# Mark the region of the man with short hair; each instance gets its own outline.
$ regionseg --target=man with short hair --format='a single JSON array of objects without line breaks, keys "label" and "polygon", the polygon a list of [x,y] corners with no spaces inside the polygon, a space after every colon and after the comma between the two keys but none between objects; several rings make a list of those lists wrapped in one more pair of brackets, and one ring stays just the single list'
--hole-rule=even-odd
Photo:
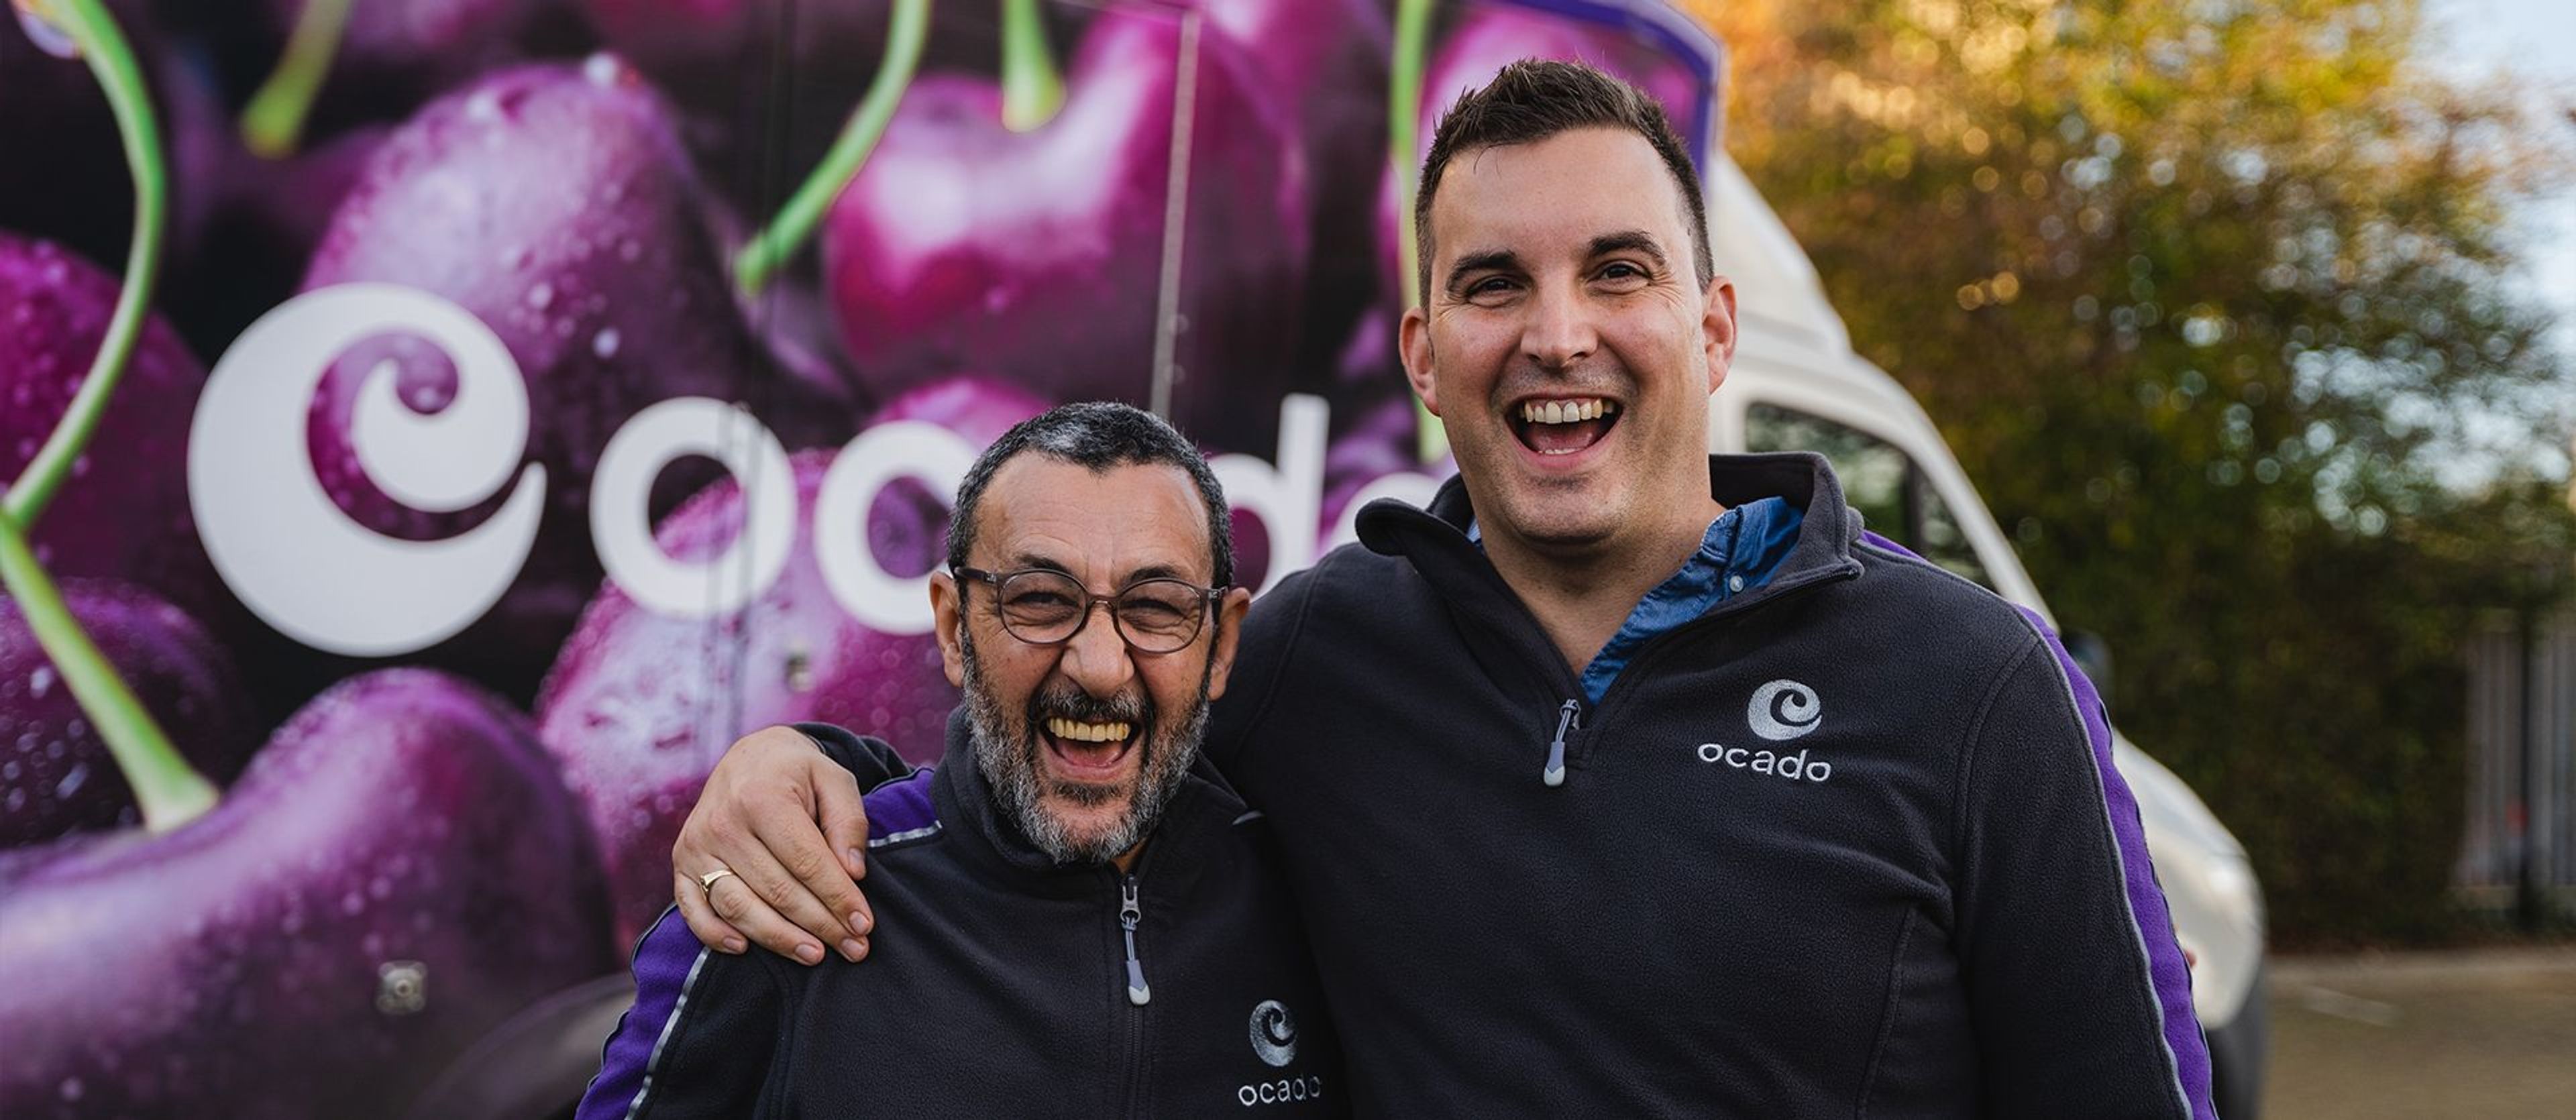
[{"label": "man with short hair", "polygon": [[[1523,61],[1461,100],[1438,125],[1416,208],[1424,291],[1400,330],[1411,387],[1445,423],[1460,472],[1424,510],[1381,501],[1359,515],[1360,540],[1285,581],[1250,611],[1231,698],[1218,709],[1209,755],[1274,825],[1350,1055],[1354,1105],[1384,1115],[2210,1116],[2207,1055],[2191,1010],[2187,972],[2091,687],[2036,618],[1862,530],[1825,461],[1811,454],[1707,456],[1708,403],[1734,354],[1734,293],[1709,260],[1697,175],[1658,108],[1637,90],[1580,65]],[[784,876],[779,859],[828,863],[826,841],[776,791],[811,786],[830,805],[851,795],[810,747],[765,731],[734,745],[674,849],[683,870],[717,858],[765,861],[763,882],[680,899],[701,937],[794,947],[860,906],[846,876]]]},{"label": "man with short hair", "polygon": [[[1336,1046],[1297,917],[1280,882],[1263,822],[1196,758],[1210,700],[1224,691],[1249,593],[1234,587],[1227,505],[1200,454],[1158,418],[1121,404],[1066,405],[1016,427],[979,457],[960,488],[945,571],[931,583],[937,631],[949,678],[964,690],[941,765],[879,786],[865,797],[874,900],[893,924],[869,963],[806,969],[769,955],[713,956],[667,914],[638,945],[636,1004],[620,1023],[579,1111],[580,1118],[772,1115],[1024,1116],[1201,1115],[1259,1104],[1284,1115],[1341,1115],[1347,1107]],[[826,724],[799,729],[845,766],[900,771],[891,748]],[[720,867],[703,873],[706,888],[738,874]]]}]

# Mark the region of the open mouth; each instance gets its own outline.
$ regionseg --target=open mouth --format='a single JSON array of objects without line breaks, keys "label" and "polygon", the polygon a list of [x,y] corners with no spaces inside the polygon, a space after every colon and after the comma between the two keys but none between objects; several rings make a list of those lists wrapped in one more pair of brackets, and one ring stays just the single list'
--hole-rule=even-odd
[{"label": "open mouth", "polygon": [[1578,453],[1599,443],[1617,423],[1622,411],[1617,403],[1601,398],[1566,398],[1522,401],[1510,423],[1515,436],[1525,447],[1542,456],[1560,456]]},{"label": "open mouth", "polygon": [[1045,719],[1043,737],[1049,753],[1072,775],[1105,775],[1115,771],[1134,749],[1137,724],[1130,721],[1087,721],[1058,716]]}]

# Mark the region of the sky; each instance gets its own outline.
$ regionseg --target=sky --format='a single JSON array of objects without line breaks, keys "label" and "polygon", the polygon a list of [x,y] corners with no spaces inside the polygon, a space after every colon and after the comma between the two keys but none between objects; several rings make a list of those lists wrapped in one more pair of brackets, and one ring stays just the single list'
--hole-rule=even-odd
[{"label": "sky", "polygon": [[[2576,146],[2576,125],[2567,114],[2576,111],[2576,0],[2428,0],[2424,10],[2445,47],[2438,52],[2444,67],[2465,78],[2483,78],[2502,72],[2527,82],[2530,98],[2548,126],[2560,128],[2564,143]],[[2576,359],[2576,187],[2527,204],[2519,218],[2529,227],[2530,266],[2528,279],[2535,297],[2558,310],[2560,351]]]}]

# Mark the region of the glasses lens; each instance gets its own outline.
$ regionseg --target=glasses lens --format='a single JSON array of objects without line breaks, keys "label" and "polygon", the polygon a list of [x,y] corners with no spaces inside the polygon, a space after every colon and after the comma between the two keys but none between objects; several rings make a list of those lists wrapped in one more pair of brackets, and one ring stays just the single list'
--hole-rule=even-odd
[{"label": "glasses lens", "polygon": [[1202,621],[1203,596],[1199,589],[1180,580],[1157,579],[1137,583],[1121,593],[1117,601],[1117,620],[1127,639],[1139,649],[1149,652],[1172,652],[1190,643]]},{"label": "glasses lens", "polygon": [[1088,596],[1080,584],[1063,574],[1044,571],[1029,571],[1013,575],[999,584],[997,591],[999,611],[1005,627],[1022,640],[1037,643],[1049,643],[1064,640],[1077,629],[1087,612]]}]

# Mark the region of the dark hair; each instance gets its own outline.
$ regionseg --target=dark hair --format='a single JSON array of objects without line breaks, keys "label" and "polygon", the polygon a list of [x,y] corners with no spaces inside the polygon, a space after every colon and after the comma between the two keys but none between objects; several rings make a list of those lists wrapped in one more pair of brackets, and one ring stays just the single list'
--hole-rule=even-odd
[{"label": "dark hair", "polygon": [[1229,587],[1235,574],[1229,509],[1217,478],[1200,452],[1165,421],[1146,411],[1113,401],[1064,404],[1011,428],[976,459],[961,482],[947,537],[947,562],[952,569],[966,565],[975,537],[980,500],[1002,465],[1026,451],[1099,472],[1127,465],[1167,465],[1179,468],[1192,479],[1207,509],[1215,586]]},{"label": "dark hair", "polygon": [[1432,252],[1429,219],[1433,199],[1447,164],[1460,153],[1488,147],[1532,143],[1578,128],[1628,129],[1646,139],[1663,160],[1685,203],[1697,279],[1704,290],[1715,276],[1707,238],[1706,214],[1699,180],[1687,150],[1658,102],[1632,85],[1586,64],[1525,58],[1507,65],[1484,87],[1464,93],[1441,118],[1423,166],[1414,208],[1419,284],[1417,299],[1429,304]]}]

